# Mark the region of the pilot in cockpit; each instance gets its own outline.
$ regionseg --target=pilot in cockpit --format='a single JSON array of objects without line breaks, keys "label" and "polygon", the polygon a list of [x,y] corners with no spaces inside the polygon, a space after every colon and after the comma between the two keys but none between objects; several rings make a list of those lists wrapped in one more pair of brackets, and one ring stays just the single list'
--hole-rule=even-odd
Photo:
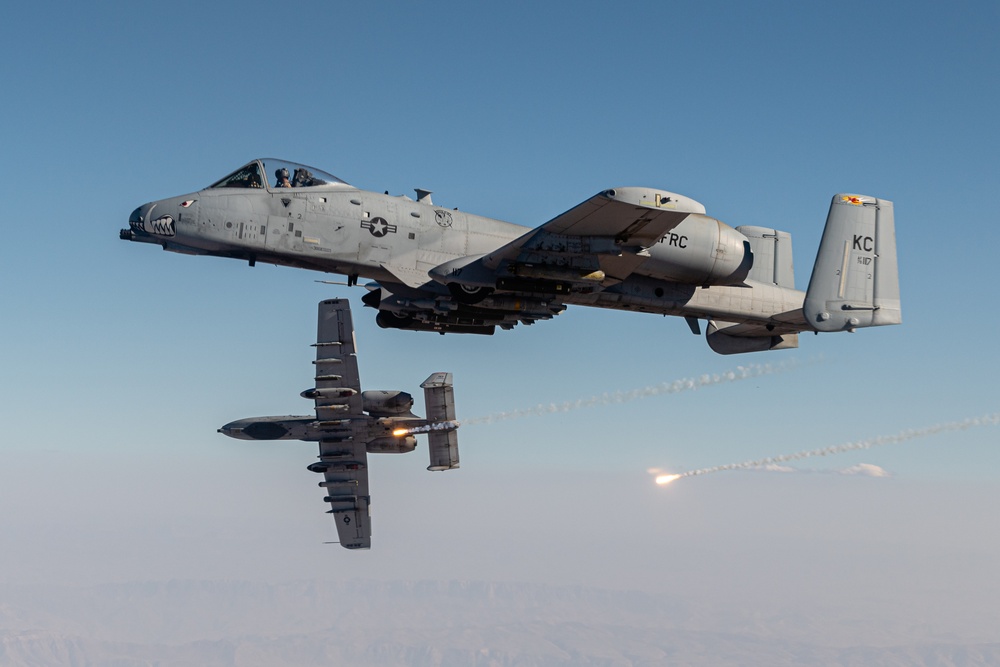
[{"label": "pilot in cockpit", "polygon": [[275,187],[282,188],[291,188],[292,185],[289,179],[289,173],[287,168],[280,168],[275,171],[276,181]]},{"label": "pilot in cockpit", "polygon": [[293,187],[308,187],[326,184],[326,181],[315,177],[310,171],[304,168],[299,168],[294,171]]}]

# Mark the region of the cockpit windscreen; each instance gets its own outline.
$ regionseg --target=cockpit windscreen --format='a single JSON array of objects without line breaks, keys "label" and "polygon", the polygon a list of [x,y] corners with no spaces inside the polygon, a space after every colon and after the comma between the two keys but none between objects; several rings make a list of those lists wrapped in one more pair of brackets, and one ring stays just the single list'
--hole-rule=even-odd
[{"label": "cockpit windscreen", "polygon": [[301,164],[270,158],[253,161],[213,184],[209,188],[266,188],[272,190],[279,190],[283,188],[309,188],[334,185],[347,185],[344,181],[332,175],[317,169]]}]

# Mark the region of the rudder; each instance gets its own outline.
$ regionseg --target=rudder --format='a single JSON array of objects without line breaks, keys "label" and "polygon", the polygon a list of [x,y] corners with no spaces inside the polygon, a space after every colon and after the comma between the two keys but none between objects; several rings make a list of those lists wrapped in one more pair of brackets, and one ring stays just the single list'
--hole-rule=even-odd
[{"label": "rudder", "polygon": [[901,313],[893,206],[891,201],[861,195],[839,194],[833,198],[803,307],[806,322],[818,331],[852,331],[857,328],[901,323]]}]

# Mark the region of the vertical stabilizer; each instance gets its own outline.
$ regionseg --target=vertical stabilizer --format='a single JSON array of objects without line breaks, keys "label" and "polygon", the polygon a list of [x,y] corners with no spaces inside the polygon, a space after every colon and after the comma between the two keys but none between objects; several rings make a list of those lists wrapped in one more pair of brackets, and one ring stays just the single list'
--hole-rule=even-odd
[{"label": "vertical stabilizer", "polygon": [[893,208],[892,201],[861,195],[839,194],[833,199],[804,303],[804,314],[807,322],[818,331],[852,331],[857,328],[901,323],[901,312]]},{"label": "vertical stabilizer", "polygon": [[[459,459],[457,433],[452,425],[456,420],[456,412],[452,377],[451,373],[438,372],[431,375],[421,386],[424,390],[425,396],[426,418],[431,427],[428,434],[430,462],[428,469],[433,471],[459,468]],[[434,429],[434,423],[450,426],[439,430]]]},{"label": "vertical stabilizer", "polygon": [[762,283],[771,284],[794,290],[794,277],[791,236],[789,233],[773,229],[754,226],[740,226],[735,229],[748,238],[753,254],[753,262],[748,278]]}]

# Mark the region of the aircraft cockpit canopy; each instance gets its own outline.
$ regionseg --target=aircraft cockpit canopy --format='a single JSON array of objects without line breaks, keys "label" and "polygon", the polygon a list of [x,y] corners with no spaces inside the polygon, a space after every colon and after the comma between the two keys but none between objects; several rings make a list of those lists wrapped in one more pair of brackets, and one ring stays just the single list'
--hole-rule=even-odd
[{"label": "aircraft cockpit canopy", "polygon": [[241,188],[279,190],[286,188],[311,188],[335,185],[348,185],[346,182],[326,172],[301,164],[270,158],[265,158],[252,161],[224,178],[211,185],[208,189],[223,188]]}]

